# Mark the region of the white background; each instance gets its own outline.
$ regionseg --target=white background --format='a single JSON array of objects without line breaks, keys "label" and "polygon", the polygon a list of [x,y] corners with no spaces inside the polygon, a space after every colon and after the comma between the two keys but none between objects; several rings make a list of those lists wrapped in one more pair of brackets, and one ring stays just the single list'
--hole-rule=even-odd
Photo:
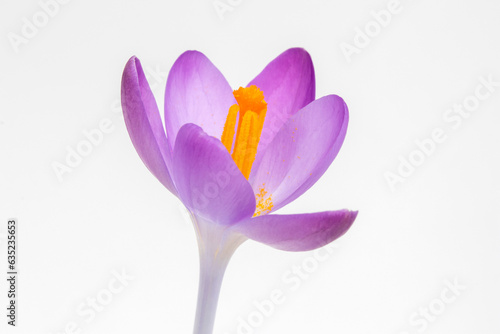
[{"label": "white background", "polygon": [[[235,88],[248,83],[268,62],[289,47],[303,46],[312,56],[316,72],[318,97],[334,93],[343,97],[350,109],[350,123],[345,143],[336,160],[318,183],[299,199],[282,209],[280,213],[298,213],[347,208],[361,211],[351,230],[335,243],[333,253],[310,272],[296,291],[283,278],[293,266],[311,265],[313,253],[285,253],[254,242],[246,242],[234,255],[225,277],[214,333],[236,334],[240,316],[245,322],[256,309],[254,302],[267,299],[275,288],[283,292],[285,300],[252,331],[256,333],[465,333],[499,333],[500,267],[499,188],[500,86],[457,127],[443,119],[448,109],[472,96],[482,77],[500,81],[499,2],[492,0],[401,0],[398,14],[348,60],[341,49],[342,42],[354,45],[355,32],[375,22],[371,12],[386,9],[390,1],[298,1],[232,0],[232,10],[219,17],[211,0],[189,1],[72,1],[63,5],[34,36],[15,48],[9,40],[13,33],[22,36],[23,18],[33,22],[33,16],[42,10],[38,1],[1,1],[0,64],[0,170],[1,268],[6,268],[5,228],[8,217],[17,217],[20,225],[19,327],[5,331],[6,281],[0,280],[1,333],[63,333],[75,323],[80,333],[191,333],[198,280],[198,256],[193,228],[183,215],[179,202],[146,170],[131,144],[118,106],[122,69],[131,55],[140,57],[162,111],[164,81],[173,62],[184,50],[195,49],[206,54]],[[434,128],[442,128],[447,138],[407,177],[391,189],[384,174],[397,171],[402,156],[406,159],[418,149],[415,140],[429,139]],[[113,128],[82,162],[59,180],[53,168],[54,162],[64,163],[68,152],[86,139],[82,132],[97,128],[103,119],[111,120]],[[134,277],[90,322],[76,311],[89,298],[104,296],[116,270]],[[431,306],[440,313],[416,325],[409,318]],[[466,287],[456,295],[447,290],[446,280]],[[442,291],[455,300],[443,304]]]}]

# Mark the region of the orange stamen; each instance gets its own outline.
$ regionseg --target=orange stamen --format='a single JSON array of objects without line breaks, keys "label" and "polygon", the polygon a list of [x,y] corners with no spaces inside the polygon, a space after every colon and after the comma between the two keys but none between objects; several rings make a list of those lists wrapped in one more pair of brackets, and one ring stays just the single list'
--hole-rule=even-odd
[{"label": "orange stamen", "polygon": [[[263,93],[257,86],[253,85],[246,88],[241,87],[232,93],[238,103],[230,107],[222,135],[221,140],[230,154],[233,147],[233,139],[235,131],[236,136],[232,153],[232,157],[238,167],[244,176],[248,179],[250,174],[252,165],[255,159],[260,138],[267,110],[267,103],[265,102]],[[239,119],[237,129],[235,130],[236,118],[239,111]]]},{"label": "orange stamen", "polygon": [[236,121],[238,112],[239,111],[239,107],[236,103],[230,107],[228,115],[226,121],[221,139],[221,141],[224,145],[228,151],[230,154],[231,152],[232,146],[235,130]]},{"label": "orange stamen", "polygon": [[256,115],[253,111],[247,111],[244,116],[242,120],[239,125],[238,133],[236,138],[234,150],[232,157],[236,164],[239,168],[243,175],[248,179],[249,173],[244,167],[247,163],[248,157],[252,156],[251,155],[249,143],[255,135],[255,124],[257,120]]},{"label": "orange stamen", "polygon": [[[237,104],[232,105],[229,110],[221,139],[221,141],[228,151],[245,178],[249,179],[252,166],[256,156],[267,110],[267,103],[265,102],[263,92],[253,85],[246,88],[241,87],[233,92]],[[264,183],[256,197],[256,210],[254,216],[268,213],[273,209],[272,194],[267,195]],[[239,115],[238,125],[235,130],[237,116]],[[234,146],[233,148],[233,140],[235,137]]]}]

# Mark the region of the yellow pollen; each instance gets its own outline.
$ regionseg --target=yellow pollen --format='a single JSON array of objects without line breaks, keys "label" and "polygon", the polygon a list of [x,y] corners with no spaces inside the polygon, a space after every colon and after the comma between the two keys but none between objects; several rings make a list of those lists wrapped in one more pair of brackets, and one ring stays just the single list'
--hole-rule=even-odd
[{"label": "yellow pollen", "polygon": [[[233,92],[237,104],[232,105],[229,110],[221,139],[222,142],[230,154],[232,151],[232,157],[238,167],[247,180],[251,172],[251,168],[255,159],[260,138],[267,109],[267,103],[265,102],[263,93],[257,86],[253,85],[246,88],[241,87]],[[235,130],[237,116],[239,116],[238,124]],[[236,131],[236,136],[233,149],[233,140],[235,136]]]},{"label": "yellow pollen", "polygon": [[263,186],[260,190],[259,194],[256,195],[256,202],[257,200],[256,210],[253,216],[260,216],[261,214],[265,214],[270,212],[272,210],[273,206],[272,198],[272,194],[266,197],[267,192],[264,188],[265,184],[263,184]]}]

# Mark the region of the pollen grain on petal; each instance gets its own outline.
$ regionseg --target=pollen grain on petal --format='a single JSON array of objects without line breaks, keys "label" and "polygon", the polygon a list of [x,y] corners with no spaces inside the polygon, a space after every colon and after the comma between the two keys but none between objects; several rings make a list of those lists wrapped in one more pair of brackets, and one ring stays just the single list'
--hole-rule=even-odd
[{"label": "pollen grain on petal", "polygon": [[272,194],[267,195],[268,193],[265,189],[265,184],[263,184],[258,194],[256,194],[256,200],[257,204],[256,206],[256,210],[253,216],[254,217],[269,213],[272,210],[273,206],[272,198]]}]

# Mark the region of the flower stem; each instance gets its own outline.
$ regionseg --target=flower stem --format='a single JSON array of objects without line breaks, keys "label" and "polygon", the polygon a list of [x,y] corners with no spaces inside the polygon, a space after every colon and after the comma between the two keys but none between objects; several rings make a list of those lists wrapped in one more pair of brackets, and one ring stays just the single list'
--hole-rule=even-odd
[{"label": "flower stem", "polygon": [[194,334],[211,334],[213,330],[219,295],[224,274],[227,263],[213,264],[215,263],[206,263],[210,261],[205,261],[201,260],[200,267],[200,279],[198,293],[198,297],[196,315],[194,329]]},{"label": "flower stem", "polygon": [[224,274],[227,266],[232,255],[237,248],[246,238],[229,232],[227,228],[214,223],[205,221],[193,215],[192,218],[197,234],[200,258],[200,273],[198,294],[197,307],[193,334],[212,334],[214,325],[218,301]]}]

